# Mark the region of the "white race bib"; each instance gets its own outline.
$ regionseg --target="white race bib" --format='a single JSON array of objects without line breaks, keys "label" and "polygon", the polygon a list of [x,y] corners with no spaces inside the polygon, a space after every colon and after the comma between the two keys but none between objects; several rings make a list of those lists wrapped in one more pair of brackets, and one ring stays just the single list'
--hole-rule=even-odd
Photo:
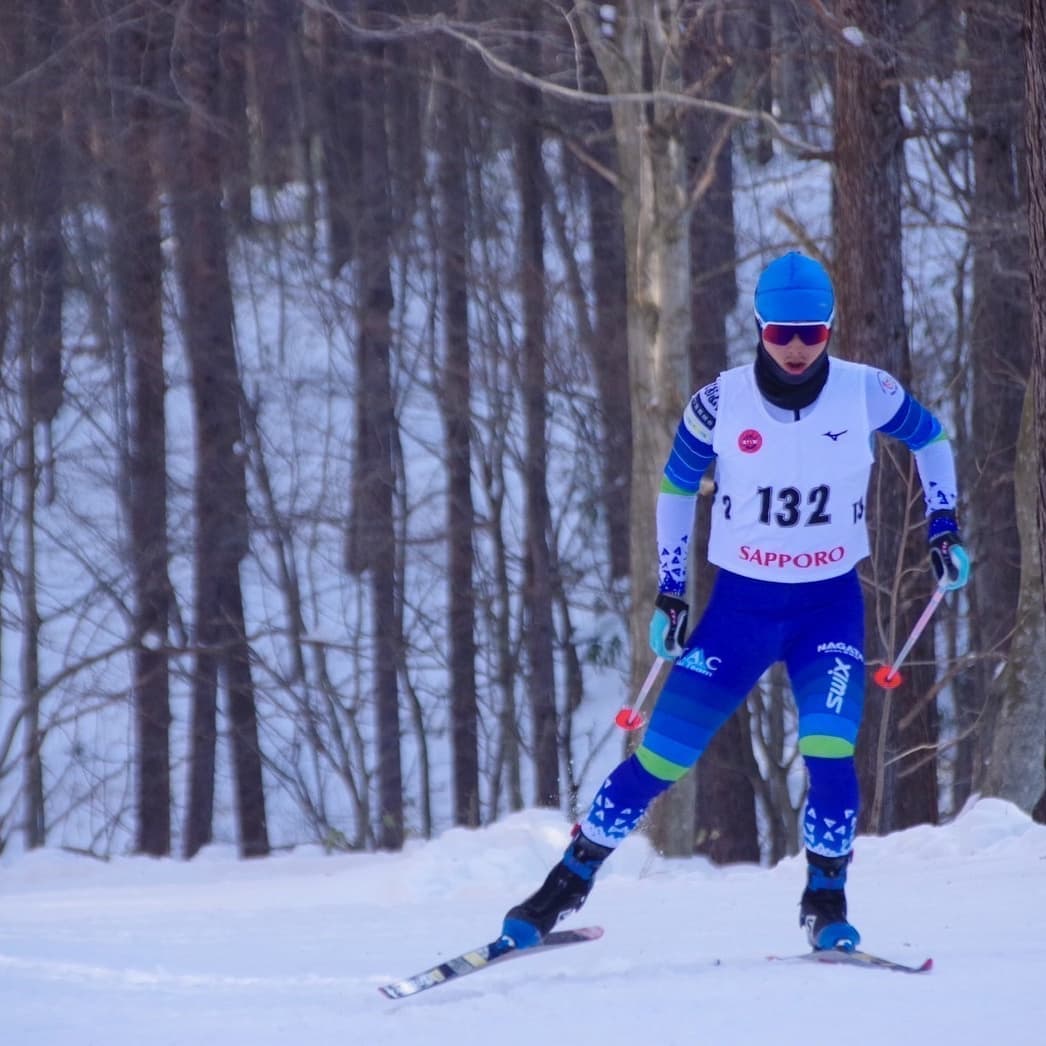
[{"label": "white race bib", "polygon": [[798,422],[773,419],[757,387],[752,364],[720,373],[718,414],[714,431],[717,487],[708,552],[709,560],[722,568],[747,577],[790,583],[825,579],[846,573],[869,553],[865,508],[869,476],[874,457],[866,400],[865,366],[832,358],[828,379],[813,407]]}]

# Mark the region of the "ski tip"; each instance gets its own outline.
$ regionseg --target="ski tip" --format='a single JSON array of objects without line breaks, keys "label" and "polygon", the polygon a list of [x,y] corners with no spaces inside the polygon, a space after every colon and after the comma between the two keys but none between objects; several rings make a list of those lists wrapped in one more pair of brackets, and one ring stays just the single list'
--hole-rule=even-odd
[{"label": "ski tip", "polygon": [[543,939],[528,947],[518,947],[512,937],[504,935],[474,950],[460,954],[411,977],[378,986],[378,991],[386,998],[400,1000],[417,994],[428,989],[487,967],[502,959],[539,952],[546,948],[597,940],[603,936],[604,930],[599,926],[587,926],[574,929],[554,930]]},{"label": "ski tip", "polygon": [[928,958],[918,965],[910,965],[860,950],[824,949],[792,955],[768,955],[767,960],[781,962],[812,962],[889,970],[911,974],[930,972],[933,968],[933,958]]},{"label": "ski tip", "polygon": [[590,926],[581,928],[575,931],[580,936],[587,940],[596,940],[600,938],[604,935],[604,928],[600,926]]},{"label": "ski tip", "polygon": [[553,946],[597,940],[605,934],[602,926],[584,926],[582,927],[553,930],[542,939],[536,947],[545,948]]},{"label": "ski tip", "polygon": [[399,982],[381,985],[377,989],[380,994],[386,998],[395,1000],[405,998],[415,993],[409,985]]}]

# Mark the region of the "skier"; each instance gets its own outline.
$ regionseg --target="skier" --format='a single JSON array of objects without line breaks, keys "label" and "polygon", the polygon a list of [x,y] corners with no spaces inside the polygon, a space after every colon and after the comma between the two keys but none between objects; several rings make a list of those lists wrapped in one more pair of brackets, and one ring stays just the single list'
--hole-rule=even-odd
[{"label": "skier", "polygon": [[[519,947],[536,946],[562,917],[581,908],[604,861],[639,822],[652,800],[685,774],[770,664],[785,662],[798,711],[798,741],[810,784],[802,819],[807,871],[799,919],[813,949],[855,949],[861,937],[847,918],[845,884],[853,846],[859,802],[854,753],[864,698],[863,599],[855,567],[870,552],[864,513],[875,431],[902,440],[915,455],[925,499],[931,564],[939,582],[951,591],[965,585],[971,568],[956,525],[957,487],[952,449],[940,422],[889,374],[869,366],[828,357],[834,312],[834,287],[822,265],[793,251],[771,262],[758,279],[754,300],[759,339],[754,362],[727,370],[692,397],[678,426],[656,504],[660,586],[648,634],[654,654],[673,663],[639,748],[607,776],[561,860],[534,894],[508,911],[501,931]],[[707,558],[719,568],[708,606],[687,639],[686,564],[695,499],[703,473],[714,460],[716,488]]]}]

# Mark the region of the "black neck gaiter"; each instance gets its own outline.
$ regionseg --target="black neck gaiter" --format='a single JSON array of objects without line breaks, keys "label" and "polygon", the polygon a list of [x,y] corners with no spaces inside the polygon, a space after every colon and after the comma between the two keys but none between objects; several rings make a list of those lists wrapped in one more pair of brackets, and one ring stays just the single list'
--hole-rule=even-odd
[{"label": "black neck gaiter", "polygon": [[824,351],[801,375],[793,376],[777,365],[769,355],[760,341],[757,347],[755,366],[755,375],[758,388],[763,397],[779,408],[797,411],[807,407],[815,401],[826,383],[829,370],[829,359],[826,346]]}]

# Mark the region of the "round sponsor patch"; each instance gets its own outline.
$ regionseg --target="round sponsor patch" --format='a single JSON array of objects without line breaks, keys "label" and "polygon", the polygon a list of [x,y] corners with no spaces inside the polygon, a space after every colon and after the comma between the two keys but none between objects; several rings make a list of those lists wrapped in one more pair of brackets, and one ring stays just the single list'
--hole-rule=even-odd
[{"label": "round sponsor patch", "polygon": [[751,429],[746,429],[739,434],[738,441],[738,446],[741,451],[749,454],[757,452],[761,447],[763,442],[763,438],[757,430]]},{"label": "round sponsor patch", "polygon": [[887,373],[881,370],[877,372],[877,377],[880,385],[884,392],[891,396],[895,395],[899,390],[898,383]]}]

